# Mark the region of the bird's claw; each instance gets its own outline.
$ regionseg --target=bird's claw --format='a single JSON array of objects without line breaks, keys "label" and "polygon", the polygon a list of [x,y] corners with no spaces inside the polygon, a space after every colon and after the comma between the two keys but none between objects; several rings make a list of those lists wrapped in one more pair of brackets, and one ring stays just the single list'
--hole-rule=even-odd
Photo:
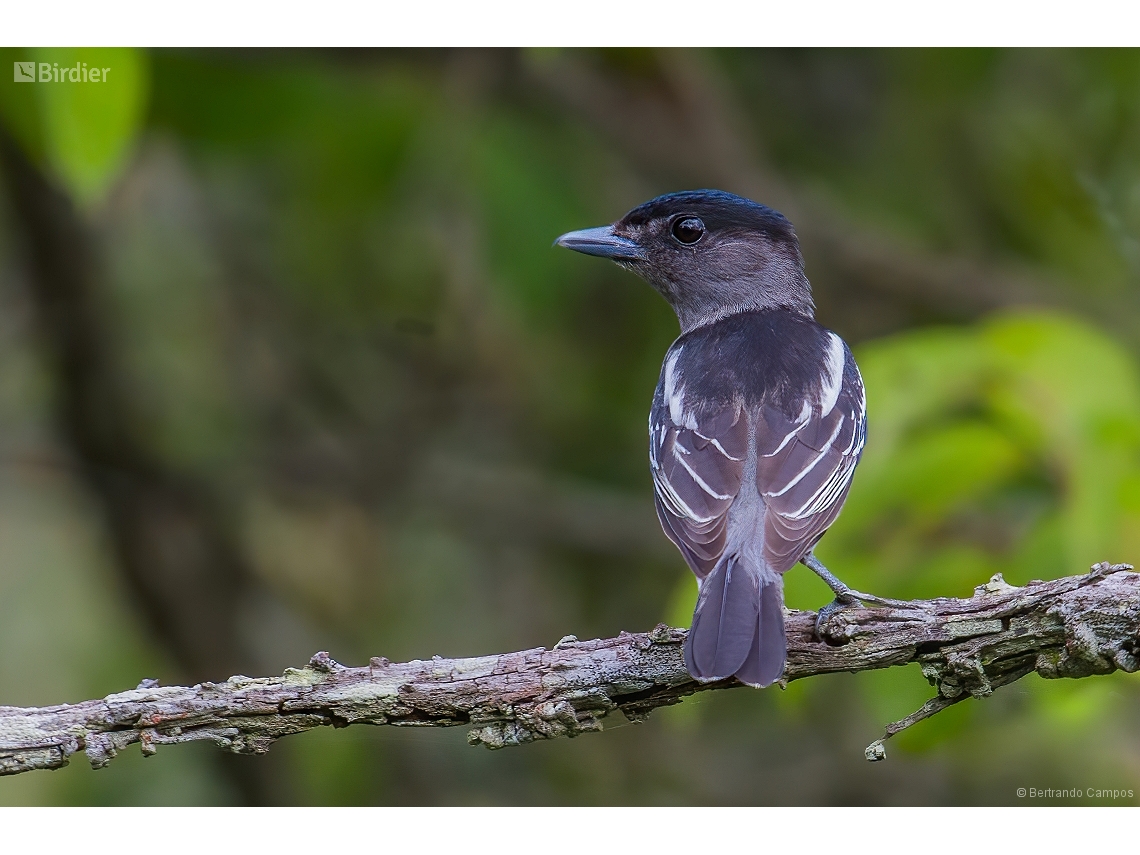
[{"label": "bird's claw", "polygon": [[888,608],[899,609],[909,609],[913,607],[913,604],[906,601],[891,599],[868,594],[853,590],[847,590],[846,594],[850,597],[852,602],[861,603],[865,605],[879,606]]},{"label": "bird's claw", "polygon": [[843,609],[866,604],[893,609],[909,610],[912,606],[906,602],[879,597],[852,590],[831,573],[813,553],[808,552],[800,561],[815,573],[835,592],[835,600],[819,610],[815,625],[815,636],[823,641],[823,636],[820,630],[833,615]]},{"label": "bird's claw", "polygon": [[825,641],[822,629],[833,615],[845,609],[861,605],[861,600],[851,592],[837,593],[835,599],[819,609],[815,623],[814,630],[816,638],[821,641]]},{"label": "bird's claw", "polygon": [[815,624],[815,635],[821,642],[824,638],[821,629],[833,615],[848,608],[870,605],[894,609],[911,609],[913,605],[906,602],[867,594],[848,589],[837,592],[834,600],[821,608],[818,612]]}]

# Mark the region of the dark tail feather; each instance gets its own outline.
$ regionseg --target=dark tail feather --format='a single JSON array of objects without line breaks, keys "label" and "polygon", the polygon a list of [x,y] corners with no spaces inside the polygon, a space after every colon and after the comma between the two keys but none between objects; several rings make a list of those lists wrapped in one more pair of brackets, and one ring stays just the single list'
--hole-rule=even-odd
[{"label": "dark tail feather", "polygon": [[758,629],[748,657],[736,674],[740,681],[751,686],[764,688],[778,680],[783,673],[786,660],[786,636],[784,624],[782,586],[774,582],[761,587]]},{"label": "dark tail feather", "polygon": [[684,646],[685,663],[690,674],[699,681],[707,682],[725,679],[735,674],[748,657],[757,635],[761,603],[756,578],[735,555],[723,558],[702,583],[692,625]]}]

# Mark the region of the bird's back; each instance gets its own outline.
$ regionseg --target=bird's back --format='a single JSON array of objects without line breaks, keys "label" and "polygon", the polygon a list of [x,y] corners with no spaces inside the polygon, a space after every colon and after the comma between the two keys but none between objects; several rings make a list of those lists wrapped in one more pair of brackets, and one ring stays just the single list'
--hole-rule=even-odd
[{"label": "bird's back", "polygon": [[808,554],[843,505],[865,438],[865,405],[862,382],[846,344],[814,321],[814,305],[797,238],[789,220],[768,207],[724,191],[700,190],[667,194],[642,204],[611,225],[565,233],[555,243],[586,254],[608,258],[641,276],[666,299],[676,313],[683,333],[667,353],[650,416],[650,452],[658,515],[665,530],[700,581],[700,595],[684,651],[689,672],[700,681],[733,676],[758,687],[771,684],[783,670],[785,649],[781,575]]},{"label": "bird's back", "polygon": [[[780,624],[780,638],[769,628],[769,647],[779,643],[779,672],[783,667],[782,592],[779,576],[807,553],[839,513],[865,438],[865,405],[862,383],[850,352],[840,338],[802,314],[776,309],[735,314],[682,335],[667,352],[650,417],[651,460],[660,522],[702,584],[688,652],[697,675],[721,680],[725,662],[739,666],[761,637],[755,622],[767,612],[769,625]],[[712,649],[703,668],[697,642],[703,635]],[[769,660],[757,683],[771,682],[773,665]],[[716,620],[700,617],[712,605]],[[742,623],[734,630],[723,623]]]}]

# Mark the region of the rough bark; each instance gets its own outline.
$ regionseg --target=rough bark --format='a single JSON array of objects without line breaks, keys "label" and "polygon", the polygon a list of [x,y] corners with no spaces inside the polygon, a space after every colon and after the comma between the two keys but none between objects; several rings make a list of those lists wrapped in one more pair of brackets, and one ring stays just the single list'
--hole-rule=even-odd
[{"label": "rough bark", "polygon": [[[346,667],[320,652],[304,667],[270,678],[233,677],[222,683],[163,687],[148,679],[133,690],[77,704],[37,708],[0,707],[0,775],[63,766],[82,749],[95,769],[107,765],[119,750],[137,741],[145,755],[153,755],[159,745],[206,739],[234,753],[264,753],[279,737],[326,725],[469,726],[468,742],[494,748],[602,730],[602,719],[619,709],[630,721],[642,721],[656,708],[677,703],[695,692],[740,686],[734,681],[698,685],[686,672],[680,651],[686,632],[661,625],[652,631],[584,642],[568,635],[553,647],[489,656],[394,663],[377,657],[364,667]],[[919,711],[887,728],[885,736],[867,749],[868,760],[883,759],[885,738],[967,697],[981,698],[1033,671],[1046,678],[1079,678],[1140,668],[1140,577],[1130,565],[1101,564],[1085,575],[1012,587],[996,576],[967,599],[943,598],[907,602],[896,607],[852,608],[833,613],[815,635],[815,612],[797,611],[789,613],[787,681],[842,671],[854,672],[917,662],[938,694]]]}]

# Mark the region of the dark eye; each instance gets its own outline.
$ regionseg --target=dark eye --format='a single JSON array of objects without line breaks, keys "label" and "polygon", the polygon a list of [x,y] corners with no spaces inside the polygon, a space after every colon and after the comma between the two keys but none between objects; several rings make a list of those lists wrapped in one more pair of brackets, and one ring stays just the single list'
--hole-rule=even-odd
[{"label": "dark eye", "polygon": [[692,217],[688,217],[675,220],[672,229],[672,233],[675,238],[682,243],[688,245],[694,244],[699,241],[706,231],[704,223],[698,218]]}]

